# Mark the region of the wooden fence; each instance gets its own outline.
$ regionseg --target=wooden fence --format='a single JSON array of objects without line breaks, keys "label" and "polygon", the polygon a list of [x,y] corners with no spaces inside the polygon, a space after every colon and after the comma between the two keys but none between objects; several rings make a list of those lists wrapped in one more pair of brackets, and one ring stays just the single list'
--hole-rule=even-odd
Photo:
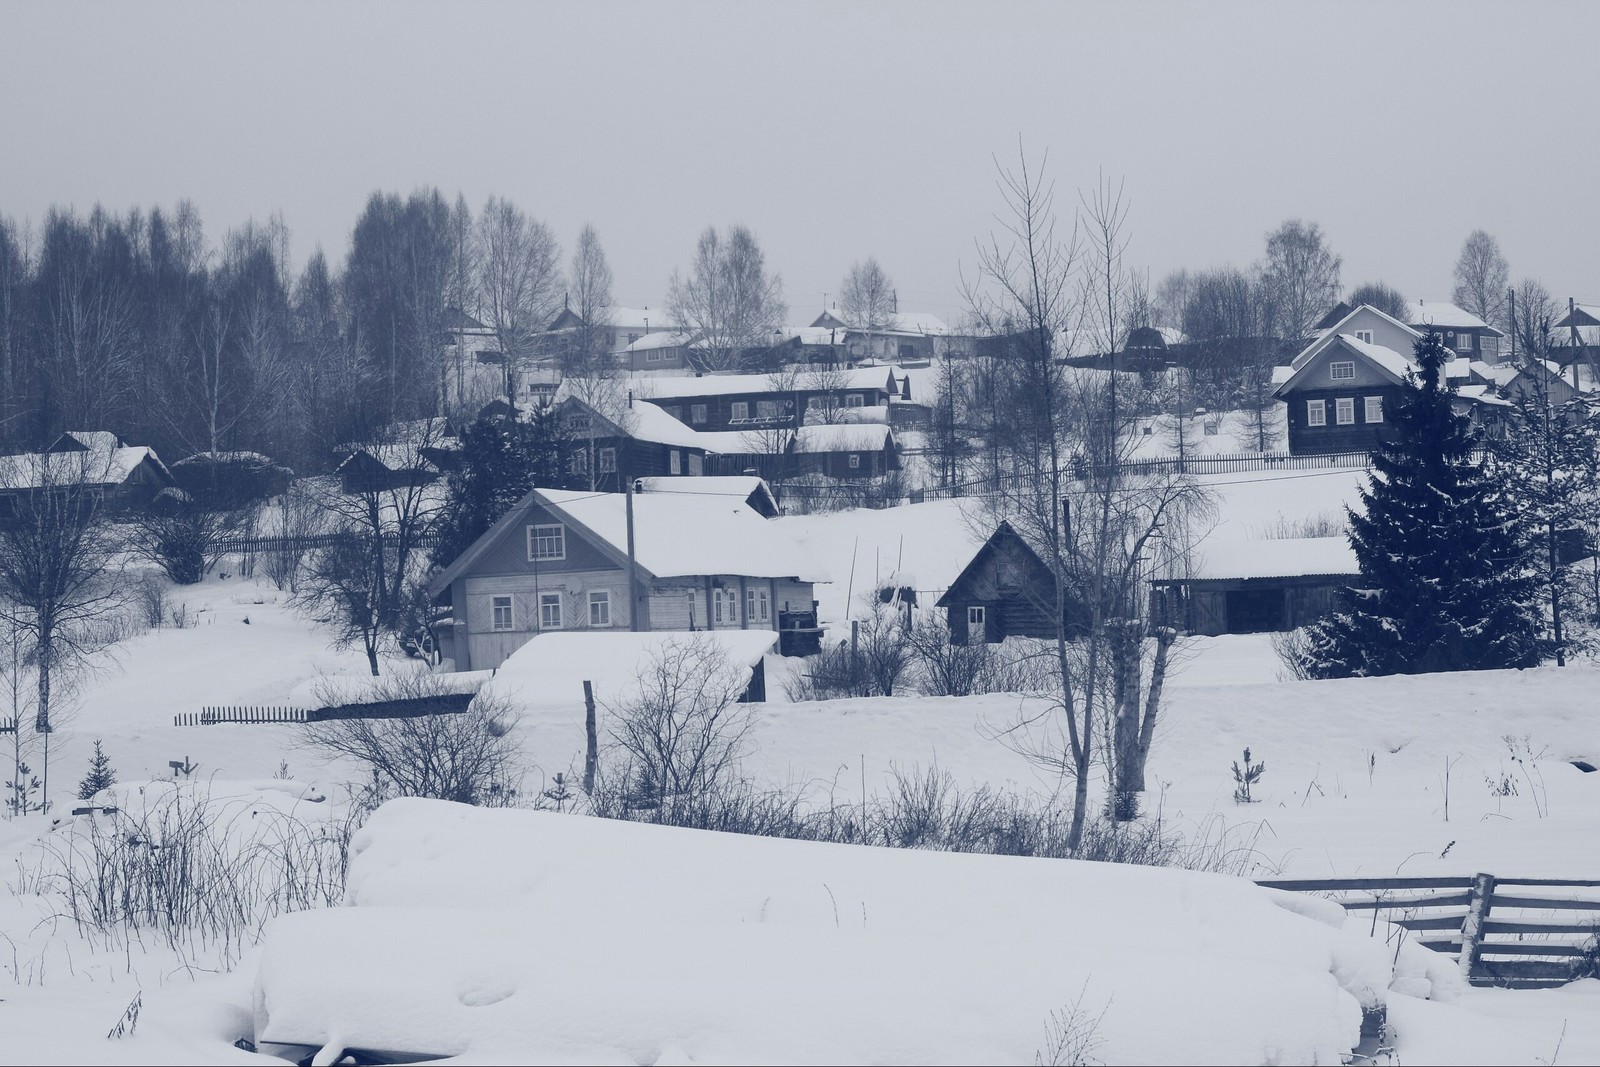
[{"label": "wooden fence", "polygon": [[1513,878],[1481,873],[1474,876],[1348,879],[1312,879],[1261,881],[1264,887],[1327,895],[1352,912],[1366,912],[1413,933],[1422,946],[1455,956],[1464,976],[1474,985],[1540,989],[1586,977],[1600,977],[1600,880]]},{"label": "wooden fence", "polygon": [[174,716],[175,726],[199,726],[223,724],[298,724],[346,719],[407,718],[443,714],[456,714],[466,711],[475,694],[468,692],[337,705],[314,709],[284,706],[209,706],[197,713],[180,713]]},{"label": "wooden fence", "polygon": [[17,730],[17,721],[13,719],[0,720],[0,734],[15,733]]},{"label": "wooden fence", "polygon": [[[1081,464],[1061,468],[1063,475],[1073,479],[1102,478],[1113,471],[1122,476],[1147,476],[1161,474],[1209,475],[1240,472],[1333,469],[1355,470],[1370,467],[1371,453],[1357,452],[1310,454],[1291,454],[1287,452],[1257,452],[1178,458],[1174,457],[1120,462],[1113,467]],[[931,487],[921,491],[921,499],[930,500],[1024,490],[1041,483],[1042,472],[999,474],[947,486]],[[1490,453],[1485,449],[1477,449],[1471,455],[1472,460],[1481,464]]]}]

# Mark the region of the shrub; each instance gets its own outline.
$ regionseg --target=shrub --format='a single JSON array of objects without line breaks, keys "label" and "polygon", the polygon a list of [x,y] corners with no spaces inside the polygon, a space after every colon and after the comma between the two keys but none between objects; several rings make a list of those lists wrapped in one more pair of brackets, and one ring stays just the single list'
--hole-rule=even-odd
[{"label": "shrub", "polygon": [[612,740],[626,757],[626,802],[636,810],[653,810],[658,820],[673,819],[678,808],[693,808],[727,787],[752,724],[749,705],[738,703],[746,686],[745,672],[731,664],[720,646],[704,638],[669,640],[638,675],[638,695],[609,709]]},{"label": "shrub", "polygon": [[991,671],[994,658],[991,645],[984,643],[953,643],[946,613],[937,608],[919,612],[907,640],[915,660],[923,691],[931,695],[948,696],[965,696],[984,691],[980,687],[986,675]]},{"label": "shrub", "polygon": [[[522,760],[515,733],[516,719],[506,703],[479,696],[463,712],[405,717],[337,719],[309,722],[302,728],[305,743],[327,757],[348,757],[360,763],[371,777],[365,794],[368,807],[395,796],[422,797],[486,806],[507,806],[516,800],[522,776]],[[391,675],[374,685],[373,699],[387,701],[445,696],[449,691],[436,676],[420,673]]]}]

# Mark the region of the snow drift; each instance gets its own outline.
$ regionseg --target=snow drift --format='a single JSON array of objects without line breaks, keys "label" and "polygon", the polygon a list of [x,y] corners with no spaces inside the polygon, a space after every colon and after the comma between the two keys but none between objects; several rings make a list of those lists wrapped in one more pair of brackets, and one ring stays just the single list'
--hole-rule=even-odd
[{"label": "snow drift", "polygon": [[1344,932],[1338,908],[1278,907],[1279,896],[1241,880],[1183,871],[1077,862],[903,851],[736,836],[528,811],[478,809],[432,801],[400,800],[385,805],[357,837],[345,907],[280,917],[269,928],[255,992],[256,1038],[262,1042],[550,1062],[1029,1062],[1045,1045],[1049,1014],[1074,1004],[1096,1025],[1099,1059],[1121,1063],[1335,1063],[1358,1042],[1362,1005],[1381,1002],[1393,973],[1383,943]]}]

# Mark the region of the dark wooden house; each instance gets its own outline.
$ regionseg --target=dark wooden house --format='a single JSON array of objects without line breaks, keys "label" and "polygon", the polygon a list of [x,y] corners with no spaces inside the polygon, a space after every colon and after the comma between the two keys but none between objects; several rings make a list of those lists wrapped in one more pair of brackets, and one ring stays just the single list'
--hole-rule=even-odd
[{"label": "dark wooden house", "polygon": [[698,476],[705,474],[706,445],[701,436],[654,405],[638,400],[629,401],[624,409],[608,417],[577,397],[569,397],[557,406],[559,425],[569,453],[567,468],[577,482],[591,481],[596,488],[608,492],[622,491],[624,478]]},{"label": "dark wooden house", "polygon": [[1058,632],[1053,620],[1056,591],[1055,578],[1049,567],[1008,523],[1002,521],[935,605],[946,610],[952,643],[996,643],[1014,635],[1053,640]]}]

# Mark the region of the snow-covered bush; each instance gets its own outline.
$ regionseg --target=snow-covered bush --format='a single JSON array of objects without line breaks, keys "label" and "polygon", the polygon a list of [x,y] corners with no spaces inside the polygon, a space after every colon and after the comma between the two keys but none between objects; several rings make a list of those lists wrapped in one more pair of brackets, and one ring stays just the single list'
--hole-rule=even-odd
[{"label": "snow-covered bush", "polygon": [[[517,800],[524,768],[515,729],[517,720],[505,701],[479,696],[464,712],[387,718],[346,718],[309,722],[303,727],[305,743],[325,756],[351,758],[364,766],[371,777],[363,802],[369,807],[396,796],[423,797],[486,806],[506,806]],[[421,672],[395,674],[374,683],[372,694],[377,701],[442,697],[453,691],[436,676]]]}]

